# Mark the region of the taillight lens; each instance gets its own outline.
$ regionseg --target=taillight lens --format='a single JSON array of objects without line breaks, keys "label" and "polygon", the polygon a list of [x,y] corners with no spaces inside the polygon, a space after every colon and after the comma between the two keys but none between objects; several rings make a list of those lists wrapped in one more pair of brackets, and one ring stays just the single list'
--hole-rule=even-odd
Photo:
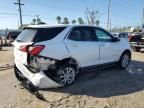
[{"label": "taillight lens", "polygon": [[19,47],[21,48],[19,50],[23,52],[27,52],[27,47],[29,46],[24,45]]},{"label": "taillight lens", "polygon": [[28,49],[28,53],[30,53],[32,55],[37,55],[43,50],[45,46],[43,45],[38,45],[34,46],[29,46]]},{"label": "taillight lens", "polygon": [[132,36],[130,34],[128,37],[129,41],[131,41]]},{"label": "taillight lens", "polygon": [[30,46],[24,46],[26,45],[20,47],[20,51],[24,52],[29,53],[32,55],[37,55],[43,50],[45,46],[44,45],[40,45]]}]

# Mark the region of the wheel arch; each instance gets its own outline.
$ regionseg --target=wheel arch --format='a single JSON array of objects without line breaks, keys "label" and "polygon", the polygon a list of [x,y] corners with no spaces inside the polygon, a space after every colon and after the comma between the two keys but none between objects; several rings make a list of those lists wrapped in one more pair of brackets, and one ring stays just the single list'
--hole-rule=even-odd
[{"label": "wheel arch", "polygon": [[124,53],[128,52],[130,55],[131,58],[131,53],[130,49],[125,49],[122,53],[119,59],[121,58]]},{"label": "wheel arch", "polygon": [[72,65],[76,66],[76,70],[78,71],[80,67],[80,65],[78,61],[71,57],[67,57],[69,58],[65,58],[59,61],[60,64],[68,63]]}]

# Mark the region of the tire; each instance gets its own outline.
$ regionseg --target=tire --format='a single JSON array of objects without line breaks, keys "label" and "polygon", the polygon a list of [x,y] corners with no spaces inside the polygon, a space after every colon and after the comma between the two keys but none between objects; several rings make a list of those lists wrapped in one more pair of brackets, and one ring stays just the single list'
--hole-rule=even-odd
[{"label": "tire", "polygon": [[67,86],[71,84],[75,81],[76,74],[76,70],[75,66],[69,64],[65,64],[59,68],[58,71],[58,78],[61,85]]},{"label": "tire", "polygon": [[140,52],[140,49],[142,49],[138,47],[134,47],[133,50],[136,52]]},{"label": "tire", "polygon": [[125,52],[121,55],[119,62],[119,65],[120,69],[126,69],[128,66],[131,60],[131,56],[130,52],[127,51]]}]

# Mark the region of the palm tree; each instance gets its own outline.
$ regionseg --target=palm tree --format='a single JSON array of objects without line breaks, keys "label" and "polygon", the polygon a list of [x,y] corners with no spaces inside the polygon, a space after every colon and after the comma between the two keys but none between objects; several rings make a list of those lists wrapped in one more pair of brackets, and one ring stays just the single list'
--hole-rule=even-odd
[{"label": "palm tree", "polygon": [[63,24],[69,24],[68,18],[66,17],[62,20],[64,21]]},{"label": "palm tree", "polygon": [[72,24],[76,24],[76,20],[74,20],[76,19],[72,20]]},{"label": "palm tree", "polygon": [[36,19],[33,19],[31,24],[35,25],[36,23]]},{"label": "palm tree", "polygon": [[39,18],[37,18],[37,23],[38,25],[41,21],[41,19]]},{"label": "palm tree", "polygon": [[82,18],[80,16],[78,19],[78,23],[80,24],[84,24],[84,22]]},{"label": "palm tree", "polygon": [[59,16],[58,15],[56,19],[58,23],[59,25],[61,22],[61,17]]},{"label": "palm tree", "polygon": [[98,20],[96,20],[96,25],[99,26],[100,21]]}]

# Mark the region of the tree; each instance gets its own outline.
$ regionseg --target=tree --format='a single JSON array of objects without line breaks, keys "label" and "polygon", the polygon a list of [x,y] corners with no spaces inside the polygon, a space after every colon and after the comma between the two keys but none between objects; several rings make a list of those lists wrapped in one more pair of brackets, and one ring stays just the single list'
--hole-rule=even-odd
[{"label": "tree", "polygon": [[63,20],[63,24],[69,24],[68,18],[66,16]]},{"label": "tree", "polygon": [[58,15],[56,19],[58,23],[59,25],[61,22],[61,17],[59,16]]},{"label": "tree", "polygon": [[100,21],[98,20],[96,20],[96,25],[99,26]]},{"label": "tree", "polygon": [[95,10],[90,10],[87,8],[85,13],[86,15],[87,20],[88,24],[95,25],[97,25],[98,24],[99,26],[99,22],[97,22],[98,20],[98,14],[99,12]]},{"label": "tree", "polygon": [[78,19],[78,23],[80,24],[84,24],[84,22],[82,18],[80,16]]},{"label": "tree", "polygon": [[38,24],[36,25],[45,24],[47,23],[43,22],[42,21],[38,16],[36,19],[34,18],[31,23],[31,25],[35,25]]},{"label": "tree", "polygon": [[35,18],[33,19],[31,24],[34,25],[36,24],[36,19]]},{"label": "tree", "polygon": [[41,23],[41,19],[39,18],[37,18],[37,24],[40,24]]},{"label": "tree", "polygon": [[74,20],[76,19],[72,20],[72,24],[76,24],[76,20]]}]

